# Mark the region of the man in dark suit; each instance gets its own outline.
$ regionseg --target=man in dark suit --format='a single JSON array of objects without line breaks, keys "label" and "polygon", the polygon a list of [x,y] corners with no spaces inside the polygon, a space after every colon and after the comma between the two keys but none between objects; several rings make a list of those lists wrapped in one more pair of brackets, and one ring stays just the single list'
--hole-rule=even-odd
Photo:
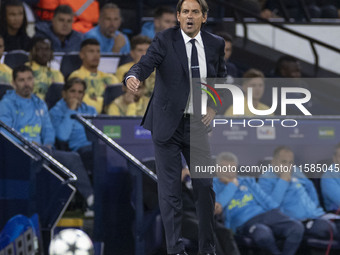
[{"label": "man in dark suit", "polygon": [[[174,27],[158,33],[149,48],[146,55],[135,65],[128,72],[125,79],[126,85],[129,89],[136,92],[141,81],[145,80],[156,67],[156,80],[155,87],[146,112],[141,124],[147,129],[151,130],[154,144],[158,179],[159,203],[166,236],[168,254],[186,254],[181,237],[182,204],[181,195],[181,173],[182,167],[181,152],[190,166],[194,170],[193,162],[201,165],[210,164],[210,150],[207,135],[208,126],[215,116],[216,111],[214,104],[208,100],[205,116],[201,117],[201,111],[197,105],[197,89],[200,94],[202,89],[189,85],[198,78],[213,77],[225,77],[224,52],[224,39],[201,30],[201,25],[207,21],[208,6],[205,0],[179,0],[177,7],[177,17],[180,27]],[[199,248],[200,254],[215,254],[215,249],[213,233],[214,229],[214,211],[215,195],[212,188],[212,179],[198,178],[192,180],[199,222]],[[200,138],[197,146],[191,143],[193,135]]]}]

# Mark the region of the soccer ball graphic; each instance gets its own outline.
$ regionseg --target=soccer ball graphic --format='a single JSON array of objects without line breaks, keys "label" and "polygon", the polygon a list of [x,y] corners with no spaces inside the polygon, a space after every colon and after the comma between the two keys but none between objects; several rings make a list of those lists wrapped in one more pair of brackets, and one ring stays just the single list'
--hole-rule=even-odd
[{"label": "soccer ball graphic", "polygon": [[54,237],[50,244],[49,251],[49,255],[93,255],[94,253],[93,245],[91,240],[86,233],[78,229],[69,228],[61,231]]}]

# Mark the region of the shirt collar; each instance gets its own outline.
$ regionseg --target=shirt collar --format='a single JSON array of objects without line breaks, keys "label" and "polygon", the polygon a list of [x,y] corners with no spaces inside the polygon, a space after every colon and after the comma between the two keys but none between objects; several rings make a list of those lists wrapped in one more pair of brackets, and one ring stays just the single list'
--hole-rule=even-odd
[{"label": "shirt collar", "polygon": [[203,46],[203,43],[201,35],[201,31],[193,38],[189,37],[181,28],[181,33],[183,37],[185,44],[186,44],[192,39],[196,39],[196,40],[199,44]]}]

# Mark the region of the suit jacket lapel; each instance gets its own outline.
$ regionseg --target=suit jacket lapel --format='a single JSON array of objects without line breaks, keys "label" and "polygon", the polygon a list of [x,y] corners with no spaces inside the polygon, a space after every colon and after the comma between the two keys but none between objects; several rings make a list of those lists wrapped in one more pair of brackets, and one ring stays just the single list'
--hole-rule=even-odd
[{"label": "suit jacket lapel", "polygon": [[188,60],[185,46],[183,37],[182,37],[180,28],[178,28],[175,32],[173,44],[174,49],[182,66],[184,69],[187,76],[188,77],[189,77],[188,62]]}]

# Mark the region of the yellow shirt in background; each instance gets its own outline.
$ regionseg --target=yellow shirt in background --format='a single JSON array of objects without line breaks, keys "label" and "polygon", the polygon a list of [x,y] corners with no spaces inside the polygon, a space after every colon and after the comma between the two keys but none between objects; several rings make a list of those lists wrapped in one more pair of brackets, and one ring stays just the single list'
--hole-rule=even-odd
[{"label": "yellow shirt in background", "polygon": [[[249,110],[247,102],[247,100],[245,97],[244,112],[244,116],[255,116],[255,114],[254,114]],[[260,102],[259,102],[256,108],[254,109],[261,110],[266,110],[270,109],[270,107]],[[224,116],[239,116],[233,114],[233,105],[231,105],[226,111],[224,114]],[[272,114],[270,115],[275,115],[273,114]]]},{"label": "yellow shirt in background", "polygon": [[[145,96],[150,97],[153,91],[155,83],[155,73],[156,73],[155,71],[144,81],[146,89],[145,90]],[[116,72],[116,75],[119,81],[122,82],[123,80],[125,75],[129,70],[135,63],[134,62],[130,62],[120,66],[119,66]]]},{"label": "yellow shirt in background", "polygon": [[69,78],[77,77],[82,79],[86,82],[87,86],[86,93],[84,97],[83,102],[91,106],[95,107],[98,113],[102,113],[103,103],[103,95],[105,90],[108,85],[115,84],[120,82],[115,75],[98,71],[96,73],[92,73],[83,66],[70,74]]},{"label": "yellow shirt in background", "polygon": [[12,83],[12,69],[10,67],[5,64],[0,64],[0,84],[6,84],[11,85]]},{"label": "yellow shirt in background", "polygon": [[33,71],[34,81],[34,87],[33,91],[37,96],[43,100],[44,100],[49,87],[52,83],[59,83],[63,84],[64,83],[64,79],[63,75],[60,71],[47,67],[49,66],[44,66],[40,65],[34,61],[32,62],[28,62],[25,64],[31,67]]},{"label": "yellow shirt in background", "polygon": [[150,99],[149,97],[143,96],[140,98],[138,102],[127,104],[124,103],[124,98],[123,100],[124,95],[121,95],[112,102],[108,107],[107,113],[108,115],[119,116],[143,116],[145,112]]}]

